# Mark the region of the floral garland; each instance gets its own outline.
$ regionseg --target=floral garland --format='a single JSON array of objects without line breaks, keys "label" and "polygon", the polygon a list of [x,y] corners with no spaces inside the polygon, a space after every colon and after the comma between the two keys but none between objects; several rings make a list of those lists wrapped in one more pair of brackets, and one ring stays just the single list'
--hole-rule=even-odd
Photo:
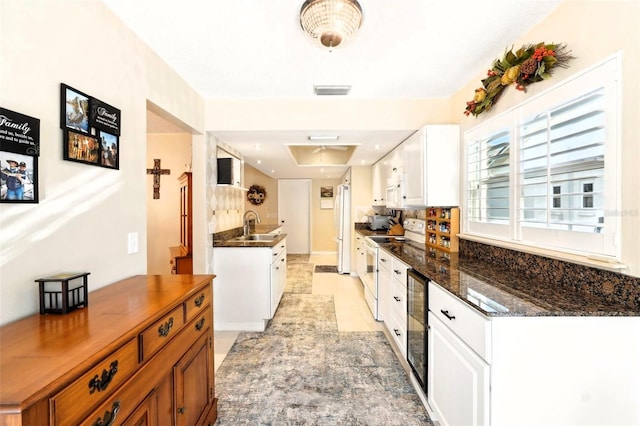
[{"label": "floral garland", "polygon": [[481,81],[483,87],[476,88],[473,100],[467,102],[464,114],[477,116],[483,112],[489,110],[502,93],[504,89],[512,83],[516,83],[516,89],[526,92],[526,88],[529,84],[541,81],[551,77],[551,70],[555,67],[567,68],[568,61],[575,58],[566,49],[566,44],[546,44],[542,42],[535,45],[525,45],[515,52],[511,50],[506,51],[502,59],[496,59],[491,68],[487,72],[487,77]]}]

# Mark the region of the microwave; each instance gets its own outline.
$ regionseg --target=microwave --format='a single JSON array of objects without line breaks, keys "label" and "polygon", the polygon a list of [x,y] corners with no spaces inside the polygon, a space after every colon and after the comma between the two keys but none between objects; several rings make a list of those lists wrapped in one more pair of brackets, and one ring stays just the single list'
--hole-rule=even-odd
[{"label": "microwave", "polygon": [[401,208],[406,206],[406,199],[404,177],[401,173],[387,180],[386,195],[386,208]]}]

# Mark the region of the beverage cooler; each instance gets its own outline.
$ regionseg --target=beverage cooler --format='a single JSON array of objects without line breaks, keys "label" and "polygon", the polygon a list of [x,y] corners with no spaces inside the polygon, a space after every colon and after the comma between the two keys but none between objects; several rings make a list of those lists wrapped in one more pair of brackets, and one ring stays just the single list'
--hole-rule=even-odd
[{"label": "beverage cooler", "polygon": [[427,394],[427,363],[428,325],[427,321],[428,307],[428,279],[418,272],[410,268],[407,275],[407,360],[415,377],[426,394]]}]

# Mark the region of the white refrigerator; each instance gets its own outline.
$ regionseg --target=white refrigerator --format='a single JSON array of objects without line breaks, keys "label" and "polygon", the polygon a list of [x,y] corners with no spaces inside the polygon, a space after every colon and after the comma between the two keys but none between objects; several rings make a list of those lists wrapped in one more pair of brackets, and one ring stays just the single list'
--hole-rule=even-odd
[{"label": "white refrigerator", "polygon": [[334,205],[334,216],[337,235],[336,237],[337,245],[337,269],[339,274],[349,274],[351,261],[351,213],[351,191],[349,185],[339,185],[337,188],[337,193]]}]

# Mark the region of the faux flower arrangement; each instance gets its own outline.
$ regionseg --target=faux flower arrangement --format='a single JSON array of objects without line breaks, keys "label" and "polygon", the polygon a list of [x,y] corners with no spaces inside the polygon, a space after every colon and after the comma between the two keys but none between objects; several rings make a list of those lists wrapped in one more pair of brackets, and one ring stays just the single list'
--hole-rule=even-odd
[{"label": "faux flower arrangement", "polygon": [[546,44],[542,42],[537,44],[524,45],[514,53],[511,49],[506,51],[502,59],[496,59],[491,68],[487,72],[487,77],[482,80],[482,87],[476,89],[473,100],[467,102],[464,114],[477,116],[492,107],[507,86],[514,83],[517,90],[526,91],[527,85],[550,78],[552,69],[556,67],[567,68],[568,61],[574,58],[567,49],[565,44]]}]

